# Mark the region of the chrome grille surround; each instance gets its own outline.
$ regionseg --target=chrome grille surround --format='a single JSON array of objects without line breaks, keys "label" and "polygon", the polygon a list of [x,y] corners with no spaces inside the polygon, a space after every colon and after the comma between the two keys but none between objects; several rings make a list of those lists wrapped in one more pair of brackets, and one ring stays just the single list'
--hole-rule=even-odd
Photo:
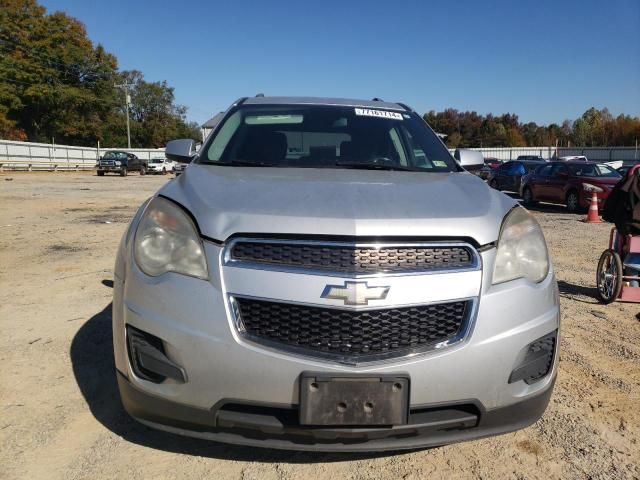
[{"label": "chrome grille surround", "polygon": [[[482,260],[476,248],[467,242],[459,240],[427,241],[353,241],[343,241],[250,237],[239,236],[226,242],[221,253],[221,272],[230,320],[237,341],[246,345],[280,354],[304,357],[314,360],[350,366],[362,366],[382,364],[392,361],[405,361],[413,357],[439,351],[464,343],[471,334],[477,313],[479,296],[448,297],[441,299],[380,305],[340,305],[325,303],[319,289],[317,300],[309,298],[301,302],[284,291],[282,295],[273,289],[266,297],[254,289],[255,293],[249,294],[234,279],[235,287],[228,289],[225,278],[225,268],[246,270],[245,276],[252,270],[260,271],[264,274],[274,274],[285,275],[297,283],[296,278],[325,278],[338,277],[344,280],[377,279],[389,278],[391,286],[402,277],[408,278],[414,276],[429,277],[440,274],[450,276],[457,273],[468,275],[482,270]],[[243,323],[239,302],[244,299],[310,308],[322,309],[329,312],[370,313],[392,310],[400,310],[414,307],[418,309],[440,304],[465,302],[464,317],[456,334],[436,342],[429,342],[387,352],[368,353],[364,355],[354,355],[316,350],[296,345],[290,345],[253,335]],[[361,274],[323,269],[292,267],[287,265],[256,262],[234,259],[232,253],[234,246],[242,242],[292,245],[303,245],[377,249],[403,247],[417,248],[430,247],[440,248],[461,247],[469,251],[470,260],[467,265],[422,270],[384,271],[374,271]],[[480,283],[477,290],[479,295]]]}]

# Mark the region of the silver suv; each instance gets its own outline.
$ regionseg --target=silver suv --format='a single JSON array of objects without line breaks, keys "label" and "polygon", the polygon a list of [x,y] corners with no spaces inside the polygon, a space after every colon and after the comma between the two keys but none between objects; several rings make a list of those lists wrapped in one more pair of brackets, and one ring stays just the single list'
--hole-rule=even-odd
[{"label": "silver suv", "polygon": [[115,267],[113,329],[116,368],[121,396],[127,412],[142,423],[167,431],[224,442],[276,448],[324,451],[393,450],[432,446],[517,430],[539,419],[548,404],[556,376],[559,323],[557,287],[541,228],[526,210],[461,167],[483,161],[479,153],[461,151],[457,162],[421,117],[404,104],[375,101],[261,96],[241,99],[232,105],[196,155],[191,140],[177,140],[167,144],[167,158],[192,165],[141,206],[120,244]]}]

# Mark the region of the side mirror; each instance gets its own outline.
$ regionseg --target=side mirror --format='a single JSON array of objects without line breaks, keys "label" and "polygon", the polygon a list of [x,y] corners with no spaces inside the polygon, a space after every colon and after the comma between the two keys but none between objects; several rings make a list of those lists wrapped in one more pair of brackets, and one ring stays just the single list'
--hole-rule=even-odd
[{"label": "side mirror", "polygon": [[182,163],[190,163],[195,155],[196,154],[195,143],[193,139],[180,139],[169,141],[166,146],[165,153],[166,158]]},{"label": "side mirror", "polygon": [[467,170],[476,170],[481,168],[484,164],[484,158],[481,152],[477,151],[462,149],[456,149],[453,157],[457,160],[459,165]]}]

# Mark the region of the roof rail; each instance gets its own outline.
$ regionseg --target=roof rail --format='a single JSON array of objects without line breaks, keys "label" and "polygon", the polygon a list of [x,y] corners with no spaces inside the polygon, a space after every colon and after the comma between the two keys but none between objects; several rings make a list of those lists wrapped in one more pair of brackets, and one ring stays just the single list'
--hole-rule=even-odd
[{"label": "roof rail", "polygon": [[375,97],[371,100],[374,101],[378,101],[382,102],[383,100],[381,98]]},{"label": "roof rail", "polygon": [[254,96],[256,97],[264,97],[264,93],[259,93]]},{"label": "roof rail", "polygon": [[412,108],[407,105],[403,103],[397,102],[398,105],[404,108],[408,111],[411,112],[416,112]]},{"label": "roof rail", "polygon": [[249,97],[241,97],[233,103],[233,106],[237,106],[243,103]]}]

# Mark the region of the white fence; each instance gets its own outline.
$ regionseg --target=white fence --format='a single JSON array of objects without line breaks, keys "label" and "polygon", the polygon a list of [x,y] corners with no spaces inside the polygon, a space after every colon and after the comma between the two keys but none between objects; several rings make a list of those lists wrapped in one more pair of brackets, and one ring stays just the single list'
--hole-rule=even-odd
[{"label": "white fence", "polygon": [[[94,168],[98,157],[110,148],[98,148],[0,140],[0,171],[6,169],[11,170],[22,169],[31,170],[81,170]],[[640,162],[640,151],[633,147],[614,147],[574,148],[558,147],[557,156],[576,155],[584,155],[590,160],[607,162],[621,160],[629,164]],[[485,157],[493,157],[503,161],[515,160],[519,155],[538,155],[544,158],[552,158],[556,152],[555,147],[515,147],[511,148],[474,148],[473,150],[481,151]],[[140,158],[146,160],[164,156],[164,149],[135,149],[123,149],[136,155]]]},{"label": "white fence", "polygon": [[[564,156],[581,155],[586,156],[589,160],[607,162],[620,160],[630,164],[640,162],[640,150],[634,147],[558,147],[557,152],[558,157]],[[549,159],[555,156],[556,152],[556,147],[514,147],[510,148],[472,148],[472,150],[482,151],[484,157],[492,157],[504,161],[514,160],[521,155],[534,155]],[[450,149],[452,154],[455,150]]]},{"label": "white fence", "polygon": [[[20,169],[33,170],[81,170],[94,168],[99,156],[111,148],[102,148],[82,147],[52,144],[0,140],[0,171],[5,169],[14,170]],[[164,149],[123,149],[119,148],[116,150],[124,150],[136,154],[139,158],[147,160],[158,157],[164,157]]]}]

